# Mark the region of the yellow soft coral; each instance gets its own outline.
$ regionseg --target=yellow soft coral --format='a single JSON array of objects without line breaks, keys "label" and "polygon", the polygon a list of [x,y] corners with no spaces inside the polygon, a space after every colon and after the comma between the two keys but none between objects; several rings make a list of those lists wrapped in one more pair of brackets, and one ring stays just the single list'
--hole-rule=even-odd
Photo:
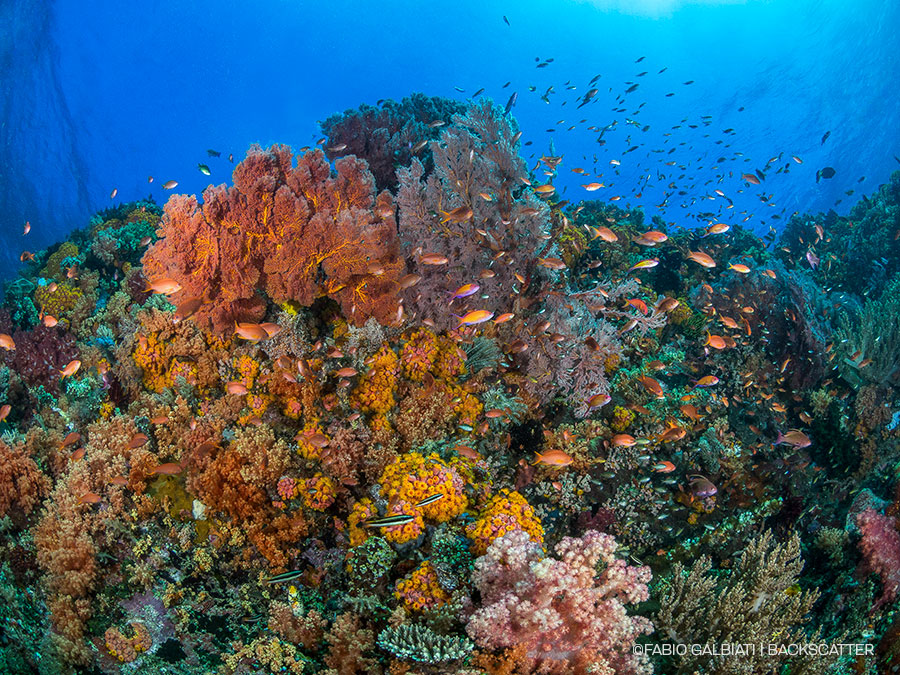
[{"label": "yellow soft coral", "polygon": [[475,555],[484,555],[493,541],[511,531],[519,529],[525,531],[533,541],[543,545],[543,528],[533,509],[519,492],[503,489],[491,499],[476,521],[467,527],[466,535],[472,540],[472,549]]}]

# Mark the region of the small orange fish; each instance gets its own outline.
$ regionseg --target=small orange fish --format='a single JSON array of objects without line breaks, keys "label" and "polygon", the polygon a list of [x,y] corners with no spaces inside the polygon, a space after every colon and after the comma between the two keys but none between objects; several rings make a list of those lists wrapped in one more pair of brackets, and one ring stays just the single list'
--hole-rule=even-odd
[{"label": "small orange fish", "polygon": [[724,339],[720,336],[716,335],[711,335],[708,331],[708,336],[707,340],[704,344],[704,346],[709,346],[715,349],[720,350],[725,349],[727,345]]},{"label": "small orange fish", "polygon": [[413,274],[408,274],[401,278],[398,282],[398,284],[402,290],[409,288],[417,284],[423,278],[419,275]]},{"label": "small orange fish", "polygon": [[661,311],[667,313],[672,311],[680,305],[680,301],[675,298],[667,297],[659,303],[658,308]]},{"label": "small orange fish", "polygon": [[636,443],[636,439],[632,436],[628,434],[616,434],[611,440],[611,444],[614,446],[629,447],[633,447]]},{"label": "small orange fish", "polygon": [[690,404],[682,404],[679,409],[685,416],[694,421],[699,421],[700,417],[698,409],[694,405]]},{"label": "small orange fish", "polygon": [[696,383],[695,386],[698,387],[706,387],[713,386],[719,383],[719,378],[712,375],[701,377]]},{"label": "small orange fish", "polygon": [[68,434],[63,440],[60,447],[65,447],[72,444],[77,443],[81,438],[81,434],[73,431]]},{"label": "small orange fish", "polygon": [[494,321],[495,324],[501,324],[507,322],[516,316],[512,313],[503,313],[495,318]]},{"label": "small orange fish", "polygon": [[640,311],[644,315],[648,315],[648,308],[645,302],[640,299],[635,298],[627,300],[626,304],[634,307]]},{"label": "small orange fish", "polygon": [[24,226],[23,236],[28,234],[31,230],[31,226],[29,221],[26,221],[25,225]]},{"label": "small orange fish", "polygon": [[730,230],[730,225],[723,223],[716,223],[707,228],[705,237],[707,236],[724,233]]},{"label": "small orange fish", "polygon": [[4,421],[11,411],[11,404],[5,404],[2,406],[0,406],[0,421]]},{"label": "small orange fish", "polygon": [[706,253],[698,251],[689,251],[687,258],[697,263],[706,268],[712,268],[716,267],[716,263],[714,259]]},{"label": "small orange fish", "polygon": [[427,253],[420,258],[420,262],[425,265],[444,265],[449,263],[449,259],[445,256],[437,253]]},{"label": "small orange fish", "polygon": [[169,417],[166,415],[160,415],[150,419],[150,422],[155,425],[168,423]]},{"label": "small orange fish", "polygon": [[161,294],[168,296],[178,292],[182,289],[182,285],[176,280],[169,278],[164,278],[151,282],[145,290],[146,291],[153,291],[154,293]]},{"label": "small orange fish", "polygon": [[462,317],[459,317],[459,325],[476,325],[488,321],[494,317],[494,313],[488,310],[472,310]]},{"label": "small orange fish", "polygon": [[596,233],[593,238],[600,238],[604,241],[608,243],[613,243],[618,241],[618,235],[609,228],[605,226],[600,226],[602,227],[596,228]]},{"label": "small orange fish", "polygon": [[750,268],[746,265],[742,264],[730,264],[728,268],[742,274],[746,274],[750,272]]},{"label": "small orange fish", "polygon": [[546,465],[562,467],[570,465],[574,461],[572,457],[563,451],[557,449],[553,449],[542,453],[535,452],[536,458],[532,463],[533,466],[539,463]]},{"label": "small orange fish", "polygon": [[645,389],[657,398],[664,398],[664,393],[662,387],[658,381],[646,375],[642,375],[638,379]]},{"label": "small orange fish", "polygon": [[86,451],[85,447],[81,447],[73,451],[70,456],[70,461],[74,462],[79,461],[85,457]]},{"label": "small orange fish", "polygon": [[345,367],[336,371],[335,374],[339,377],[345,377],[347,378],[352,377],[358,374],[357,370],[351,367]]},{"label": "small orange fish", "polygon": [[605,185],[602,183],[597,182],[593,182],[588,184],[582,184],[583,188],[588,191],[595,191],[599,189]]},{"label": "small orange fish", "polygon": [[329,443],[329,439],[323,434],[319,432],[315,432],[311,433],[301,433],[298,440],[303,440],[315,447],[321,449],[327,447]]},{"label": "small orange fish", "polygon": [[675,470],[675,466],[672,462],[664,460],[659,462],[655,464],[651,467],[655,472],[662,473],[669,473]]},{"label": "small orange fish", "polygon": [[202,298],[195,297],[193,298],[188,298],[180,302],[177,307],[175,313],[175,319],[179,321],[187,319],[197,312],[203,303]]},{"label": "small orange fish", "polygon": [[127,477],[120,475],[116,475],[109,480],[110,484],[118,486],[123,486],[127,485],[128,481]]},{"label": "small orange fish", "polygon": [[502,417],[507,414],[504,410],[500,409],[491,409],[484,413],[486,418],[490,419],[494,419]]},{"label": "small orange fish", "polygon": [[35,258],[33,253],[24,250],[20,256],[20,261],[24,262],[27,261],[34,261]]},{"label": "small orange fish", "polygon": [[97,504],[102,501],[102,497],[96,493],[92,492],[88,492],[81,495],[78,499],[78,503],[81,504],[87,503],[92,504]]},{"label": "small orange fish", "polygon": [[473,215],[473,209],[469,206],[461,206],[449,212],[442,211],[443,217],[441,221],[442,223],[447,222],[460,223],[465,222],[471,219]]},{"label": "small orange fish", "polygon": [[538,258],[538,265],[546,268],[552,270],[561,270],[566,269],[566,265],[564,261],[558,258]]},{"label": "small orange fish", "polygon": [[656,244],[663,243],[667,241],[668,237],[665,233],[658,231],[648,231],[641,235],[640,235],[639,239]]},{"label": "small orange fish", "polygon": [[149,437],[145,434],[141,433],[136,433],[132,438],[129,443],[127,447],[130,449],[135,449],[141,447],[149,441]]},{"label": "small orange fish", "polygon": [[8,351],[12,351],[16,349],[15,343],[13,339],[10,335],[4,333],[0,333],[0,346]]},{"label": "small orange fish", "polygon": [[79,369],[81,365],[81,361],[76,359],[77,360],[70,361],[63,369],[59,371],[61,375],[60,379],[73,376]]},{"label": "small orange fish", "polygon": [[587,401],[588,405],[590,409],[601,407],[605,405],[610,402],[611,396],[607,393],[600,393],[592,396]]},{"label": "small orange fish", "polygon": [[476,461],[480,459],[480,455],[476,450],[469,446],[463,445],[458,445],[453,448],[460,456]]},{"label": "small orange fish", "polygon": [[250,341],[258,341],[267,339],[269,337],[267,332],[259,324],[247,323],[241,323],[235,322],[235,327],[234,334],[243,339]]},{"label": "small orange fish", "polygon": [[248,388],[242,383],[237,381],[231,381],[226,383],[225,390],[230,394],[242,396],[248,394],[249,392]]},{"label": "small orange fish", "polygon": [[659,438],[659,440],[664,443],[677,441],[683,439],[686,435],[687,431],[683,428],[678,426],[670,426]]},{"label": "small orange fish", "polygon": [[153,469],[150,475],[160,475],[173,476],[181,473],[183,469],[180,464],[173,462],[160,464]]},{"label": "small orange fish", "polygon": [[58,325],[58,320],[54,317],[50,315],[43,315],[42,322],[44,326],[51,328]]},{"label": "small orange fish", "polygon": [[760,180],[756,175],[747,173],[742,173],[741,178],[747,182],[756,185],[760,185]]}]

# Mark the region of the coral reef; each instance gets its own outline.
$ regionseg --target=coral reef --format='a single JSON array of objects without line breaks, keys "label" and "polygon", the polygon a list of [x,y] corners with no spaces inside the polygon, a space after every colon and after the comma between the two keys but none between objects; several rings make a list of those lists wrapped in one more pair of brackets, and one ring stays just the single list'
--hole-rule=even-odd
[{"label": "coral reef", "polygon": [[[381,675],[704,672],[890,672],[900,648],[896,603],[900,571],[900,396],[898,390],[897,175],[845,216],[796,214],[781,232],[761,237],[730,221],[687,230],[617,200],[566,201],[557,192],[567,159],[550,149],[526,165],[518,122],[487,98],[464,103],[416,95],[329,117],[318,150],[252,146],[226,183],[192,196],[117,204],[42,252],[8,285],[0,315],[0,671],[14,673],[301,673]],[[709,653],[638,653],[644,645],[728,643],[767,645],[746,660]],[[860,656],[786,653],[789,643],[868,644],[878,649]],[[874,263],[857,270],[856,247]]]}]

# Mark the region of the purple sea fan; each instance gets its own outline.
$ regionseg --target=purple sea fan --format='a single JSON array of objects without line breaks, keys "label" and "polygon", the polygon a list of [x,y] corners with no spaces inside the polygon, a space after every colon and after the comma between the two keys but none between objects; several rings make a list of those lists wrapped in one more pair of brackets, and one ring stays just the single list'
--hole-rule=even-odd
[{"label": "purple sea fan", "polygon": [[49,328],[41,324],[30,331],[16,331],[13,336],[16,346],[12,361],[12,368],[17,371],[24,381],[31,386],[42,385],[50,393],[58,392],[60,370],[77,357],[76,341],[72,334],[58,327]]},{"label": "purple sea fan", "polygon": [[[465,115],[454,115],[452,122],[431,145],[435,168],[427,178],[424,164],[415,159],[409,167],[397,170],[401,185],[398,192],[400,238],[412,265],[410,271],[422,277],[419,283],[405,291],[405,307],[410,316],[433,320],[438,329],[456,328],[454,314],[461,315],[473,309],[491,310],[496,316],[512,310],[517,294],[512,290],[523,285],[516,277],[528,278],[537,273],[536,260],[546,246],[544,238],[549,220],[549,208],[522,182],[527,176],[524,162],[518,154],[518,141],[512,119],[504,116],[488,100],[469,106]],[[480,285],[480,292],[466,298],[456,299],[448,308],[448,301],[459,287],[473,283]],[[446,265],[423,265],[422,257],[427,254],[437,254],[449,260]],[[469,218],[450,216],[457,209],[472,210]]]}]

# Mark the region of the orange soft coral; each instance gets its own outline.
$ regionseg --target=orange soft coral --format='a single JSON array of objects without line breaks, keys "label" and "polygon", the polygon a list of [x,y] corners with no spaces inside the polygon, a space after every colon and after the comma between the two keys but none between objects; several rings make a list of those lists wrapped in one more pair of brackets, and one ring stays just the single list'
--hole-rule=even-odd
[{"label": "orange soft coral", "polygon": [[13,508],[21,510],[25,515],[29,514],[42,498],[47,494],[49,487],[47,479],[34,462],[20,447],[12,448],[0,441],[0,517],[4,516]]}]

